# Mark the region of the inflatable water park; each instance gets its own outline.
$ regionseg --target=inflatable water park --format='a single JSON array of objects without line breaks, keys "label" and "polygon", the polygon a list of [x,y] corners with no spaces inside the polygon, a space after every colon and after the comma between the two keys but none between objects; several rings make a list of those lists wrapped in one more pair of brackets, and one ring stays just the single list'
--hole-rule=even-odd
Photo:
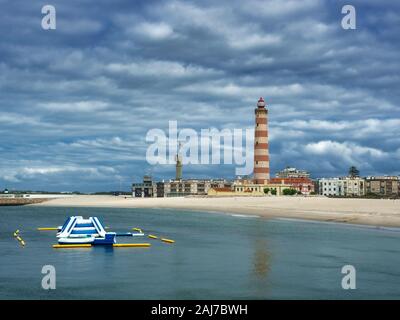
[{"label": "inflatable water park", "polygon": [[[132,232],[112,232],[106,231],[107,227],[104,226],[101,220],[97,217],[84,218],[81,216],[69,216],[62,226],[56,227],[50,227],[38,228],[39,231],[57,231],[56,238],[58,243],[53,245],[53,248],[85,248],[95,246],[129,247],[150,247],[151,243],[117,243],[117,237],[143,237],[147,235],[139,228],[132,228]],[[165,243],[175,243],[175,241],[167,238],[157,236],[153,234],[148,234],[147,237],[153,240],[160,240]],[[22,246],[25,246],[25,241],[21,238],[19,229],[14,232],[14,237],[19,241]]]}]

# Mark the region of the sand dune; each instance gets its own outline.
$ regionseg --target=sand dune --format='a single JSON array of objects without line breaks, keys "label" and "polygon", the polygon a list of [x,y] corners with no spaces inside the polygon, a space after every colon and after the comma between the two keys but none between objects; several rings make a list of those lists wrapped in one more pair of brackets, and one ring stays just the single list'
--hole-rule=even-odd
[{"label": "sand dune", "polygon": [[322,197],[244,197],[200,198],[193,197],[167,198],[139,198],[107,196],[76,196],[68,198],[53,199],[35,206],[97,207],[134,208],[171,208],[204,211],[214,211],[247,215],[255,215],[270,218],[274,217],[291,218],[350,223],[383,226],[393,226],[400,227],[400,200],[372,199],[334,199]]}]

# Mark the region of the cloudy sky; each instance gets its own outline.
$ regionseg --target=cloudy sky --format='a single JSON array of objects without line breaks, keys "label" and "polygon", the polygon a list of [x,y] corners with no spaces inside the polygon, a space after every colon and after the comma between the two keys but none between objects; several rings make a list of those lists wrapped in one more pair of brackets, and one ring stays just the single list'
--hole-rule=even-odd
[{"label": "cloudy sky", "polygon": [[[258,97],[264,96],[269,108],[271,167],[273,173],[288,165],[309,170],[313,177],[344,175],[350,165],[356,165],[363,175],[386,174],[400,174],[400,43],[400,5],[390,1],[335,1],[299,0],[148,1],[110,0],[48,1],[0,0],[0,188],[69,191],[94,191],[119,189],[120,184],[127,190],[132,180],[139,181],[143,174],[150,173],[157,179],[174,177],[174,165],[152,166],[146,162],[146,133],[153,128],[167,129],[169,120],[176,120],[181,128],[249,128],[254,124],[254,110]],[[191,165],[184,168],[184,177],[235,177],[234,165]],[[357,14],[357,30],[344,30],[341,26],[341,7],[346,4],[354,4]],[[43,30],[41,9],[44,4],[53,4],[57,11],[57,30]]]}]

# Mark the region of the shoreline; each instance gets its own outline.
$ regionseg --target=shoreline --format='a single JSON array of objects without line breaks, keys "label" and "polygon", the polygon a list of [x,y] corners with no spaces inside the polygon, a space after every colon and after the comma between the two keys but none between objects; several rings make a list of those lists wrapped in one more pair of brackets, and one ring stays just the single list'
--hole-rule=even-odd
[{"label": "shoreline", "polygon": [[214,197],[199,198],[195,197],[163,198],[140,198],[88,195],[90,196],[79,196],[51,199],[45,202],[31,205],[35,206],[58,207],[88,207],[111,208],[137,208],[170,209],[215,212],[238,214],[246,216],[258,216],[262,218],[283,218],[366,225],[388,227],[400,227],[400,200],[378,199],[337,199],[322,197],[293,197],[287,196],[273,197],[226,197],[222,198]]}]

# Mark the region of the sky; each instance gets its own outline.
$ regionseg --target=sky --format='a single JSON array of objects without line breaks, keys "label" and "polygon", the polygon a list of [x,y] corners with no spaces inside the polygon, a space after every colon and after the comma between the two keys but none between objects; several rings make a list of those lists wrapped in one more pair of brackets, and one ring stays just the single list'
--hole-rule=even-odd
[{"label": "sky", "polygon": [[[96,0],[0,1],[0,189],[11,189],[89,192],[128,189],[133,181],[139,182],[144,174],[151,174],[156,180],[174,178],[175,165],[151,165],[146,160],[146,134],[153,128],[167,130],[169,121],[177,121],[179,128],[191,128],[198,131],[204,128],[250,128],[254,126],[254,109],[260,96],[264,96],[269,112],[270,165],[272,174],[288,166],[308,170],[314,178],[346,175],[349,167],[355,164],[363,175],[400,175],[400,42],[400,2],[386,1],[249,0],[162,1]],[[184,178],[235,178],[235,165],[193,165],[183,166]],[[43,30],[41,9],[46,3],[56,7],[56,30]],[[342,8],[347,3],[356,8],[356,30],[346,30],[341,27]]]}]

